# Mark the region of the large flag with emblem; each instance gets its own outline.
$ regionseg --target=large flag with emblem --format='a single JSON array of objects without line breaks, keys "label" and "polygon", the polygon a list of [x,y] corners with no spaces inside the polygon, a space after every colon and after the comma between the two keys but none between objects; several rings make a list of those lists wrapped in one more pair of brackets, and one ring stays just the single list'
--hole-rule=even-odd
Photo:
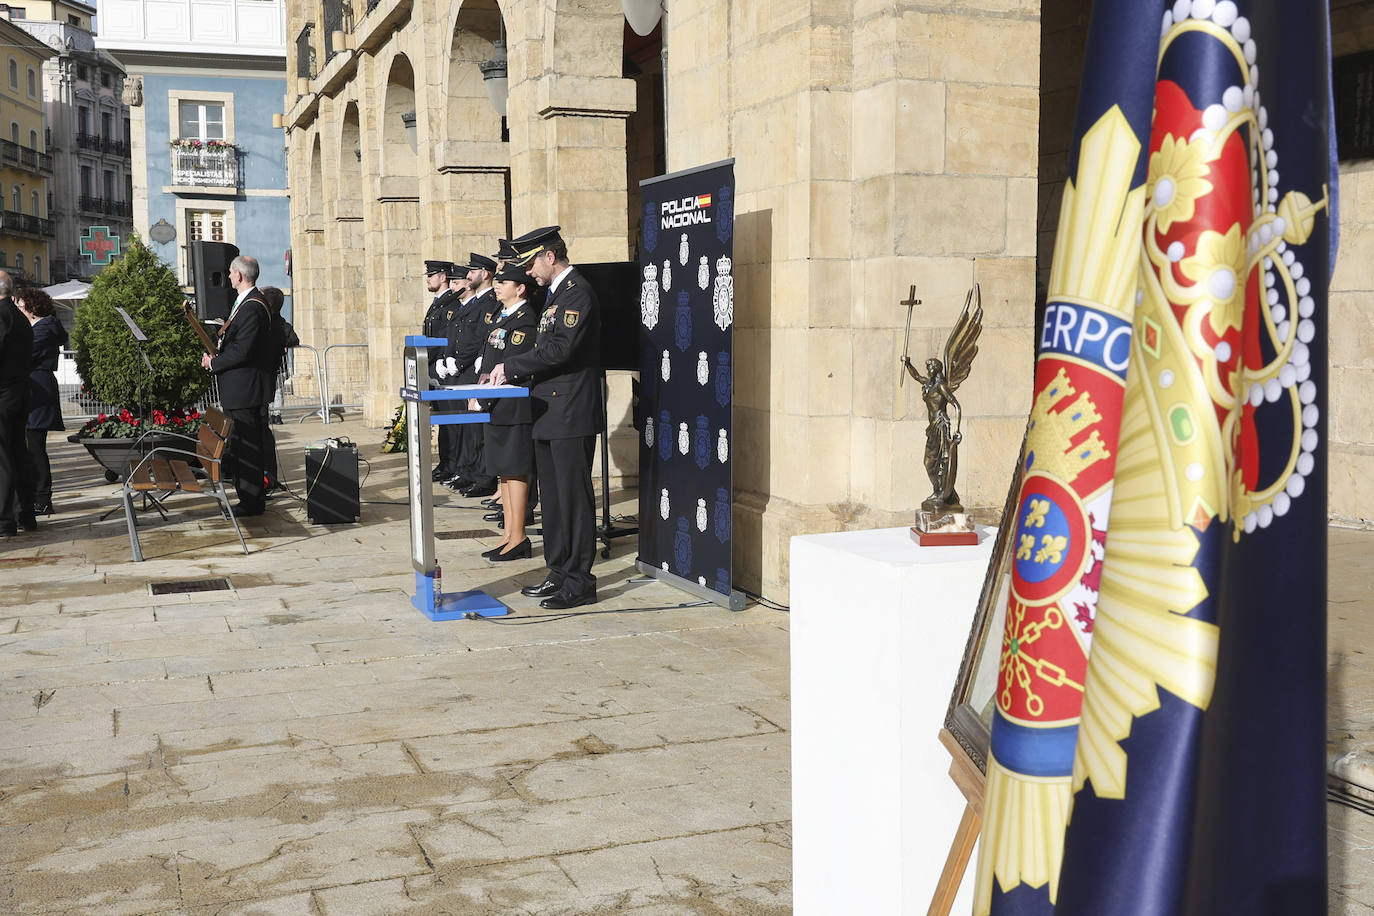
[{"label": "large flag with emblem", "polygon": [[1061,210],[1015,534],[1016,551],[989,756],[975,914],[1319,913],[1324,911],[1325,294],[1334,251],[1330,222],[1334,192],[1326,6],[1316,0],[1273,2],[1099,0],[1093,12],[1069,184]]}]

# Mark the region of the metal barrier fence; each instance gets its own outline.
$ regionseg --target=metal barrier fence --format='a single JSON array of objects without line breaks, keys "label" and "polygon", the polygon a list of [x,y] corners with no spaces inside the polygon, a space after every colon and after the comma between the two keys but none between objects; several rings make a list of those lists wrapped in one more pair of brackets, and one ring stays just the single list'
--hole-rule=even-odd
[{"label": "metal barrier fence", "polygon": [[[327,424],[334,418],[342,419],[347,409],[361,409],[368,382],[368,367],[365,344],[338,344],[325,347],[323,352],[312,346],[303,344],[289,350],[278,374],[276,398],[268,408],[274,419],[294,419],[299,423],[316,416]],[[132,404],[106,404],[84,389],[75,367],[75,350],[62,349],[60,355],[57,377],[62,414],[65,420],[81,424],[101,414],[115,414]],[[217,381],[212,377],[210,389],[193,407],[203,412],[208,406],[220,404]]]},{"label": "metal barrier fence", "polygon": [[361,409],[369,381],[369,369],[366,344],[335,344],[324,347],[321,361],[326,410],[324,414],[324,422],[328,423],[330,414],[337,412],[341,415],[344,409]]}]

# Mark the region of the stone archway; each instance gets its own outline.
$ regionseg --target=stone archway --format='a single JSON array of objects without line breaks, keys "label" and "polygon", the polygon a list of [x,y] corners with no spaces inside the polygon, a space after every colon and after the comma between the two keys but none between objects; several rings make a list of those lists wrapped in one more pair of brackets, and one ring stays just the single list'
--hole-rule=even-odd
[{"label": "stone archway", "polygon": [[[424,128],[416,114],[415,72],[407,55],[397,52],[386,66],[386,79],[382,92],[382,102],[368,125],[368,132],[379,145],[377,163],[369,172],[376,175],[365,231],[368,287],[366,291],[367,333],[370,361],[375,370],[390,372],[398,363],[405,335],[418,329],[423,287],[419,168],[419,137]],[[385,418],[394,400],[394,387],[373,382],[365,412],[371,419]]]},{"label": "stone archway", "polygon": [[444,110],[439,113],[444,123],[444,140],[438,147],[436,166],[440,179],[442,213],[448,218],[446,237],[451,258],[465,257],[469,251],[495,252],[495,239],[511,232],[509,202],[509,151],[504,120],[492,105],[479,64],[493,56],[494,43],[505,35],[501,12],[495,0],[467,0],[459,7],[449,39]]},{"label": "stone archway", "polygon": [[356,338],[368,323],[366,288],[363,258],[357,255],[364,247],[363,163],[363,152],[358,103],[351,99],[345,106],[340,128],[336,173],[338,180],[338,192],[333,203],[333,240],[342,256],[335,275],[327,286],[344,291],[343,302],[332,303]]}]

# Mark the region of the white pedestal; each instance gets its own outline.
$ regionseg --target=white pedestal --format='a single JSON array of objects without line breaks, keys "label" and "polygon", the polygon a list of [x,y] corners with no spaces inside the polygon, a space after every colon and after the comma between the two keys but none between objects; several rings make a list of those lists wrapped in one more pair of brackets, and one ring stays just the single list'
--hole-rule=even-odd
[{"label": "white pedestal", "polygon": [[[791,542],[790,617],[792,758],[793,889],[795,914],[926,914],[966,804],[949,776],[950,755],[938,740],[992,550],[995,530],[979,525],[980,541],[975,547],[918,547],[904,528],[793,537]],[[952,913],[970,912],[974,853]]]}]

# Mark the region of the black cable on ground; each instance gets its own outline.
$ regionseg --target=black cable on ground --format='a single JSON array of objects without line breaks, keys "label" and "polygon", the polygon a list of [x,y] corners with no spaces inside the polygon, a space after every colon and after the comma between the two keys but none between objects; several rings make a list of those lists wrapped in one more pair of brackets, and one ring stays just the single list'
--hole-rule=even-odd
[{"label": "black cable on ground", "polygon": [[481,620],[490,623],[505,626],[522,626],[560,621],[582,616],[610,614],[626,614],[652,612],[700,607],[713,603],[708,601],[701,601],[670,605],[639,608],[624,608],[577,611],[566,613],[513,618],[505,617],[484,617],[472,613],[465,615],[465,619]]},{"label": "black cable on ground", "polygon": [[790,606],[782,604],[759,594],[743,588],[738,588],[739,591],[755,603],[763,607],[783,612],[790,613]]}]

